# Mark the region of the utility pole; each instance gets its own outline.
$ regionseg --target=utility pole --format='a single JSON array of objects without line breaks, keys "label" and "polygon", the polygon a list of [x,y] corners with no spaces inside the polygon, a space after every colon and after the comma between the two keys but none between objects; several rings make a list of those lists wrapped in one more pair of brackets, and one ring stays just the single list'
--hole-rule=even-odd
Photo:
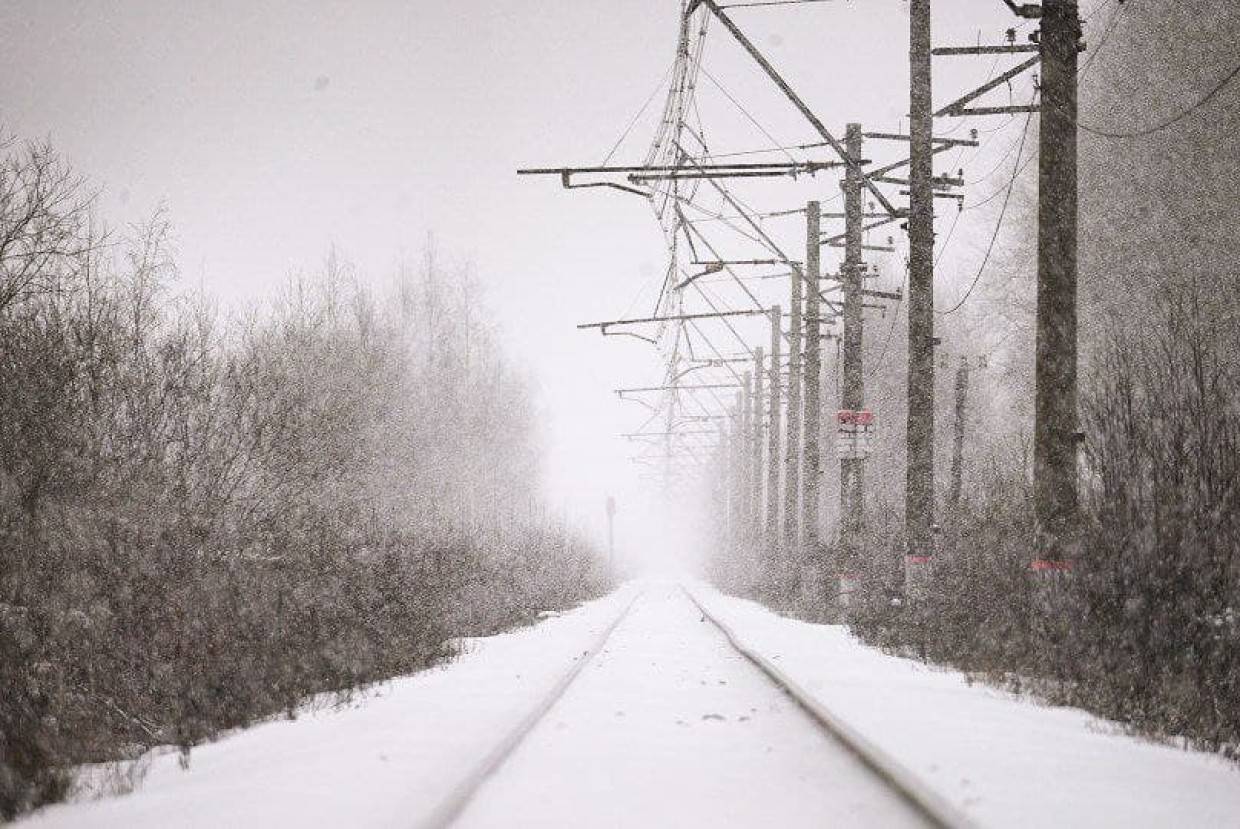
[{"label": "utility pole", "polygon": [[804,433],[803,442],[802,491],[802,531],[806,553],[812,559],[818,555],[819,541],[818,493],[820,470],[820,448],[819,441],[821,426],[820,398],[821,382],[821,302],[819,292],[821,273],[820,254],[820,204],[816,201],[809,201],[806,208],[807,226],[806,255],[806,287],[804,317],[804,368],[802,429]]},{"label": "utility pole", "polygon": [[674,388],[668,392],[669,398],[666,415],[666,425],[663,439],[664,447],[663,480],[663,487],[665,492],[670,491],[672,455],[672,442],[674,431],[675,414],[679,400],[677,392]]},{"label": "utility pole", "polygon": [[948,501],[949,507],[953,512],[958,508],[962,489],[963,448],[964,442],[970,367],[967,357],[961,357],[955,380],[955,417],[951,477]]},{"label": "utility pole", "polygon": [[742,390],[738,398],[739,416],[741,426],[737,457],[738,499],[739,531],[747,535],[751,528],[753,495],[750,467],[752,432],[751,411],[752,380],[749,372],[745,372],[742,379]]},{"label": "utility pole", "polygon": [[[863,217],[861,173],[850,165],[846,170],[843,184],[845,208],[845,255],[842,271],[844,304],[843,329],[841,409],[854,412],[864,409],[864,381],[862,361],[863,341],[862,231]],[[853,446],[858,455],[841,455],[841,516],[840,525],[841,559],[839,563],[841,573],[849,572],[856,565],[863,524],[863,461],[859,444]],[[862,151],[862,132],[860,123],[847,124],[845,144],[848,155],[860,160]]]},{"label": "utility pole", "polygon": [[1070,570],[1077,546],[1077,311],[1077,59],[1081,29],[1077,0],[1043,0],[1040,41],[1042,67],[1039,175],[1039,234],[1035,374],[1034,492],[1037,535],[1034,568],[1041,570]]},{"label": "utility pole", "polygon": [[906,594],[917,595],[925,581],[925,571],[934,554],[934,322],[933,272],[934,218],[931,76],[931,0],[910,0],[910,205],[908,222],[909,250],[906,501],[906,555],[905,560]]},{"label": "utility pole", "polygon": [[789,364],[785,439],[784,520],[784,547],[787,555],[795,555],[800,539],[799,525],[800,519],[800,482],[799,478],[802,446],[801,442],[802,368],[801,358],[802,342],[802,285],[805,275],[798,269],[794,269],[790,278]]},{"label": "utility pole", "polygon": [[779,496],[781,461],[780,445],[781,437],[781,396],[782,390],[781,369],[782,313],[781,306],[775,305],[770,310],[769,400],[767,502],[767,539],[770,551],[774,554],[779,549],[781,540],[780,521],[781,500]]},{"label": "utility pole", "polygon": [[724,496],[724,517],[723,538],[731,538],[735,525],[735,451],[737,431],[736,408],[729,408],[728,413],[728,420],[722,459],[723,469],[721,474],[725,481]]},{"label": "utility pole", "polygon": [[763,435],[764,376],[765,370],[763,347],[759,346],[754,351],[754,367],[751,427],[752,437],[752,476],[751,481],[753,486],[752,527],[755,538],[761,538],[764,512]]},{"label": "utility pole", "polygon": [[606,512],[608,524],[608,568],[609,572],[614,572],[615,547],[614,546],[614,518],[616,511],[616,503],[614,497],[609,494],[606,498]]}]

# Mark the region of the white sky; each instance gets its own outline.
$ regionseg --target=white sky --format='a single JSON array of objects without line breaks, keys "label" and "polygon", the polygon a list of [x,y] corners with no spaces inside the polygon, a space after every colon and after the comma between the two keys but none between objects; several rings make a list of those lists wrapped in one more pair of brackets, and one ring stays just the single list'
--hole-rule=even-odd
[{"label": "white sky", "polygon": [[[643,343],[574,330],[575,323],[648,312],[665,263],[663,242],[642,200],[605,190],[563,192],[556,181],[517,178],[517,167],[599,163],[674,56],[678,0],[573,0],[569,2],[300,2],[200,0],[193,2],[7,0],[0,8],[0,124],[23,137],[49,136],[103,190],[101,210],[113,225],[139,220],[164,204],[175,227],[183,276],[233,307],[262,299],[293,271],[314,269],[332,244],[377,282],[403,253],[417,255],[432,232],[443,255],[475,264],[505,343],[537,379],[548,418],[547,488],[553,504],[599,527],[605,492],[619,495],[622,540],[637,543],[631,507],[639,489],[627,444],[616,436],[639,425],[643,409],[616,402],[612,387],[658,383],[660,362]],[[838,135],[849,120],[895,132],[907,107],[907,8],[900,0],[843,1],[734,11],[733,16]],[[818,139],[717,24],[709,36],[704,66],[781,142],[804,143]],[[938,0],[935,44],[996,42],[1015,20],[998,0]],[[700,104],[709,135],[720,152],[769,146],[768,141],[704,78]],[[993,211],[966,213],[941,270],[940,290],[955,297],[994,224]],[[737,187],[757,210],[787,209],[838,195],[837,182],[824,175],[814,181]],[[988,76],[989,58],[939,58],[935,100],[945,102]],[[968,124],[993,131],[966,175],[987,173],[1018,137],[1024,118]],[[638,162],[644,154],[661,94],[613,160]],[[803,229],[795,221],[770,227],[792,252],[803,250]],[[1028,100],[1029,79],[1016,83],[1015,98]],[[876,146],[866,156],[888,158],[896,149]],[[898,286],[900,268],[878,263]]]}]

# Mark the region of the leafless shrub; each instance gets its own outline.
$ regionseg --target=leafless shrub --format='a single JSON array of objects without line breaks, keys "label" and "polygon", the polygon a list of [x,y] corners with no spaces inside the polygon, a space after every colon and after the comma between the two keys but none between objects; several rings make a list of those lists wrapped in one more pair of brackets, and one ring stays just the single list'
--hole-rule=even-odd
[{"label": "leafless shrub", "polygon": [[268,312],[223,324],[205,298],[178,294],[162,216],[109,248],[92,232],[79,180],[46,148],[27,147],[0,168],[0,447],[0,817],[64,796],[72,764],[122,760],[160,743],[188,748],[224,729],[296,707],[310,694],[353,689],[451,655],[446,641],[532,620],[540,610],[567,606],[601,590],[603,577],[591,550],[532,509],[537,452],[528,389],[490,341],[469,282],[454,282],[431,260],[420,275],[409,269],[393,303],[373,297],[333,252],[319,277],[292,281]]}]

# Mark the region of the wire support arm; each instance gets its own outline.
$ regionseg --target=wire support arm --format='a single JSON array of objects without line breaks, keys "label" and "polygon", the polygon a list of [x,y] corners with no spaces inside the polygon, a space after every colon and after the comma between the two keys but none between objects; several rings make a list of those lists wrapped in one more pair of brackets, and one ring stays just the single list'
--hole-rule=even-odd
[{"label": "wire support arm", "polygon": [[858,159],[851,158],[843,144],[827,128],[765,57],[714,0],[691,0],[686,8],[686,16],[693,14],[700,7],[705,7],[714,15],[762,69],[810,124],[844,162],[862,176],[864,185],[882,207],[890,213],[895,213],[896,208],[876,185],[866,179]]},{"label": "wire support arm", "polygon": [[580,324],[575,327],[579,329],[599,329],[604,331],[613,326],[684,321],[728,317],[769,315],[769,309],[761,309],[724,311],[704,313],[646,317]]}]

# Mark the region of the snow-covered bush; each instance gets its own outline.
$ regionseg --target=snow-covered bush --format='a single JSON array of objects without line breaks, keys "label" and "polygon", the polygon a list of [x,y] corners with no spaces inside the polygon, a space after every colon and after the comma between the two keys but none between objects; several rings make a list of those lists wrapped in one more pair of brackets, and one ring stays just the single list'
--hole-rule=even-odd
[{"label": "snow-covered bush", "polygon": [[[390,294],[377,299],[333,254],[316,278],[293,280],[271,307],[239,321],[221,321],[206,299],[175,294],[165,226],[158,220],[121,241],[90,235],[74,199],[40,196],[32,159],[53,172],[63,168],[41,148],[15,154],[0,171],[0,237],[18,240],[0,248],[0,817],[61,796],[73,763],[127,758],[156,743],[189,747],[224,729],[296,707],[308,694],[352,689],[445,658],[448,640],[532,620],[541,609],[566,607],[600,591],[604,576],[593,551],[544,516],[537,498],[538,443],[529,388],[492,342],[472,281],[435,263],[403,270]],[[35,272],[8,257],[42,251]],[[42,220],[25,221],[27,203],[41,204]]]}]

